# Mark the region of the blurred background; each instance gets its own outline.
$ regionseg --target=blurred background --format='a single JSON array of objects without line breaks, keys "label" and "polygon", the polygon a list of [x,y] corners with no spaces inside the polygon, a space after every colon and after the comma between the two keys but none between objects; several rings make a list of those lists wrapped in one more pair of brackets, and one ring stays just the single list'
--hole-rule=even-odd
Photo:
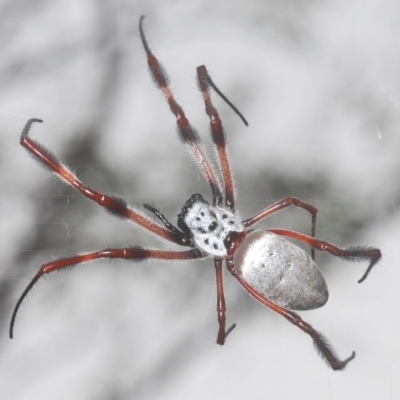
[{"label": "blurred background", "polygon": [[[400,215],[399,210],[400,188],[400,3],[395,0],[316,1],[312,0],[200,0],[196,1],[84,0],[0,0],[0,266],[0,398],[5,399],[119,399],[396,399],[400,398]],[[214,268],[212,260],[177,263],[102,261],[48,275],[29,294],[19,312],[12,341],[8,336],[9,321],[17,299],[43,263],[60,257],[111,247],[139,245],[151,248],[175,248],[111,216],[63,183],[29,156],[19,144],[19,135],[29,117],[43,118],[44,124],[34,124],[30,135],[56,154],[84,181],[100,192],[119,195],[139,207],[145,202],[159,206],[173,224],[185,200],[198,191],[210,200],[210,190],[177,136],[175,120],[163,97],[150,78],[138,31],[139,15],[147,15],[143,25],[150,45],[169,73],[173,92],[202,138],[202,144],[214,161],[207,116],[195,81],[196,67],[205,63],[216,84],[250,121],[248,129],[218,96],[213,97],[226,129],[237,186],[237,207],[244,219],[285,196],[296,196],[318,207],[317,237],[340,246],[369,245],[381,248],[384,258],[362,285],[356,283],[367,267],[366,263],[348,263],[317,251],[317,260],[330,289],[330,301],[321,309],[299,313],[303,319],[325,334],[343,360],[355,350],[357,355],[344,372],[333,372],[317,355],[308,336],[252,299],[229,274],[224,274],[228,324],[238,323],[223,348],[216,345],[217,324]],[[310,216],[302,210],[284,209],[258,226],[265,229],[280,227],[310,233]]]}]

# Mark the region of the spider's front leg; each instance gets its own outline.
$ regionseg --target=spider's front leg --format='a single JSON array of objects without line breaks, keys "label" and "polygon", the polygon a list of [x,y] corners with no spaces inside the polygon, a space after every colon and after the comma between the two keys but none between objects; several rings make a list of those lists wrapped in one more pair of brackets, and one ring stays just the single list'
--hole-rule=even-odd
[{"label": "spider's front leg", "polygon": [[12,340],[14,326],[17,313],[24,299],[39,279],[46,274],[54,271],[99,259],[105,258],[114,259],[124,259],[136,261],[139,261],[147,259],[170,260],[190,260],[205,257],[205,254],[196,249],[184,252],[176,251],[149,250],[138,247],[130,247],[126,248],[120,248],[118,249],[112,248],[104,250],[56,260],[42,265],[38,272],[23,292],[16,304],[14,308],[10,324],[9,336]]},{"label": "spider's front leg", "polygon": [[223,197],[217,177],[212,167],[200,146],[200,140],[196,132],[190,124],[181,106],[177,103],[169,86],[169,79],[167,73],[158,60],[152,52],[149,46],[144,32],[143,25],[144,16],[140,17],[139,29],[142,43],[147,56],[148,64],[150,72],[155,82],[163,93],[169,105],[171,112],[175,115],[180,137],[183,142],[188,146],[203,174],[210,186],[213,196],[213,204],[216,205],[222,204]]}]

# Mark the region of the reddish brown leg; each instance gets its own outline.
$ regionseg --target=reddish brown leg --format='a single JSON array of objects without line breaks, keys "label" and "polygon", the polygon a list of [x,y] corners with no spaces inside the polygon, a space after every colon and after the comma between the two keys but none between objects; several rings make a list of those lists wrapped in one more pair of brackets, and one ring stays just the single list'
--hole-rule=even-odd
[{"label": "reddish brown leg", "polygon": [[148,63],[150,71],[156,83],[165,95],[171,110],[177,119],[177,123],[181,138],[185,144],[189,146],[196,160],[208,182],[211,188],[213,196],[213,201],[214,205],[220,205],[222,202],[222,195],[217,178],[212,168],[205,155],[201,149],[199,143],[199,139],[196,133],[189,123],[181,106],[176,102],[168,85],[169,80],[166,72],[157,59],[152,53],[149,47],[143,31],[143,23],[144,15],[140,19],[139,27],[142,43],[147,55]]},{"label": "reddish brown leg", "polygon": [[345,249],[341,249],[331,244],[297,232],[283,229],[272,229],[267,231],[280,235],[293,238],[300,241],[317,250],[324,251],[348,261],[369,261],[370,263],[365,273],[358,282],[359,283],[364,281],[370,272],[372,268],[381,258],[381,254],[380,250],[372,247],[356,246]]},{"label": "reddish brown leg", "polygon": [[224,346],[225,340],[230,333],[236,326],[234,323],[229,329],[225,331],[226,321],[226,308],[224,295],[223,282],[223,272],[222,265],[223,261],[215,258],[214,261],[216,273],[217,297],[217,309],[219,328],[217,339],[217,344]]},{"label": "reddish brown leg", "polygon": [[112,215],[122,218],[126,218],[141,226],[151,232],[165,239],[178,244],[187,245],[185,238],[158,225],[138,213],[128,206],[124,200],[117,196],[108,196],[98,192],[88,186],[84,185],[74,174],[55,157],[52,153],[36,142],[28,137],[28,135],[31,125],[35,122],[44,122],[39,119],[30,119],[27,123],[21,135],[20,144],[24,147],[47,168],[54,172],[83,195],[97,203],[108,210]]},{"label": "reddish brown leg", "polygon": [[[296,206],[294,207],[302,208],[307,211],[311,214],[311,236],[315,237],[316,226],[317,208],[296,198],[292,197],[287,197],[277,202],[256,214],[250,218],[243,221],[243,226],[248,227],[258,222],[272,214],[291,205]],[[315,259],[315,251],[313,247],[311,250],[311,256],[314,261]]]},{"label": "reddish brown leg", "polygon": [[232,258],[227,261],[227,267],[230,272],[239,282],[249,294],[261,303],[282,316],[308,334],[313,340],[316,348],[324,360],[326,360],[334,370],[342,370],[351,360],[355,358],[355,352],[352,352],[351,356],[344,360],[340,361],[332,348],[323,335],[319,333],[310,325],[301,319],[297,314],[277,305],[261,295],[257,292],[239,276],[237,271],[234,266]]},{"label": "reddish brown leg", "polygon": [[197,69],[198,82],[204,99],[207,114],[210,118],[210,122],[213,141],[217,149],[219,161],[225,186],[225,205],[228,209],[233,210],[235,209],[234,187],[228,155],[226,149],[226,145],[225,136],[222,124],[217,111],[213,105],[211,99],[209,87],[208,74],[205,66],[199,66]]},{"label": "reddish brown leg", "polygon": [[60,269],[103,258],[116,259],[124,259],[138,261],[148,259],[171,260],[189,260],[204,257],[204,254],[197,250],[196,249],[184,252],[174,251],[148,250],[137,247],[129,247],[131,248],[111,249],[107,249],[99,251],[57,260],[42,265],[40,269],[21,295],[16,304],[11,318],[9,334],[11,339],[13,338],[13,330],[17,313],[23,301],[32,288],[41,277],[46,274]]},{"label": "reddish brown leg", "polygon": [[215,259],[214,261],[216,273],[217,297],[217,311],[218,317],[219,329],[217,337],[217,344],[222,345],[225,343],[225,336],[226,314],[226,308],[224,295],[223,282],[223,274],[222,265],[223,261],[219,259]]}]

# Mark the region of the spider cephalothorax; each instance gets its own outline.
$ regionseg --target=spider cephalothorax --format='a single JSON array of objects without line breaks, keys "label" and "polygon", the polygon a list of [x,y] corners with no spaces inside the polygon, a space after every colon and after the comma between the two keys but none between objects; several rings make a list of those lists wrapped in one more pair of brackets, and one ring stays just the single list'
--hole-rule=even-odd
[{"label": "spider cephalothorax", "polygon": [[223,207],[217,206],[212,206],[199,194],[193,194],[182,209],[182,213],[178,215],[178,225],[181,229],[192,237],[194,242],[195,246],[209,255],[212,256],[224,258],[228,256],[228,251],[226,247],[225,242],[229,235],[233,232],[241,232],[245,230],[240,220],[235,214]]},{"label": "spider cephalothorax", "polygon": [[[167,251],[155,249],[144,249],[136,247],[112,248],[51,261],[43,265],[19,298],[13,312],[10,325],[10,338],[12,338],[16,315],[26,295],[44,274],[90,261],[104,258],[136,260],[145,259],[168,260],[188,260],[213,257],[216,274],[217,298],[217,311],[219,327],[216,343],[223,345],[227,336],[236,325],[226,329],[226,310],[223,285],[223,264],[251,296],[298,327],[313,338],[316,348],[333,369],[343,369],[356,353],[342,361],[337,357],[325,338],[291,310],[308,310],[320,307],[328,300],[328,290],[323,276],[315,263],[314,250],[324,251],[348,261],[369,261],[369,266],[359,282],[363,281],[381,257],[380,249],[359,246],[342,249],[315,238],[317,208],[294,197],[288,197],[279,201],[247,219],[241,220],[235,209],[235,193],[225,141],[225,136],[219,116],[211,101],[210,87],[214,89],[221,98],[236,112],[247,126],[247,121],[219,90],[210,78],[205,65],[197,68],[198,84],[203,97],[207,114],[210,118],[212,139],[217,151],[223,184],[222,189],[214,169],[200,146],[199,139],[189,123],[183,110],[175,100],[168,84],[169,80],[166,73],[148,46],[143,29],[143,17],[141,17],[139,27],[142,43],[146,53],[151,75],[165,96],[172,112],[176,118],[180,137],[192,153],[193,157],[210,186],[213,203],[212,207],[200,194],[194,194],[187,200],[178,217],[178,228],[171,224],[163,214],[155,207],[145,204],[144,208],[154,214],[165,226],[159,225],[146,215],[138,212],[118,196],[111,196],[98,192],[83,183],[48,150],[28,136],[32,123],[43,121],[31,118],[22,131],[20,143],[44,165],[86,197],[95,202],[115,216],[129,220],[149,232],[168,242],[191,248],[186,251]],[[311,216],[311,236],[285,229],[254,230],[250,227],[274,213],[291,205],[306,210]],[[292,238],[311,247],[311,257],[298,247],[287,241],[284,236]]]}]

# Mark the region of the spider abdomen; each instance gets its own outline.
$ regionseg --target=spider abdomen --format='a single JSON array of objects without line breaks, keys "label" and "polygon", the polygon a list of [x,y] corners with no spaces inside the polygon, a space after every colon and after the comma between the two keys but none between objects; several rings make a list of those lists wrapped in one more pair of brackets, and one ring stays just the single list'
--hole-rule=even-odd
[{"label": "spider abdomen", "polygon": [[280,306],[294,310],[307,310],[319,308],[325,304],[328,299],[328,291],[326,283],[318,267],[312,259],[301,249],[285,239],[273,233],[265,231],[253,231],[247,235],[235,253],[234,262],[236,269],[244,280],[259,293]]}]

